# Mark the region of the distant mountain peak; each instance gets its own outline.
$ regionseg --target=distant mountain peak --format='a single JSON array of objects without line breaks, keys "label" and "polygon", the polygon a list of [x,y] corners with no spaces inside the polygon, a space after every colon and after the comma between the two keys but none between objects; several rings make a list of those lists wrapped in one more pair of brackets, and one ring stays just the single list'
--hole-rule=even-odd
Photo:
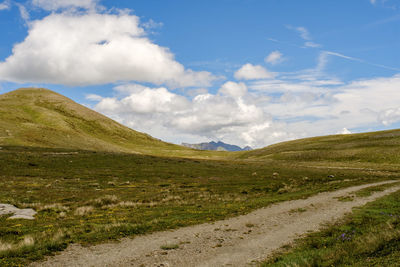
[{"label": "distant mountain peak", "polygon": [[244,149],[238,146],[225,143],[221,141],[216,142],[214,141],[210,141],[212,142],[208,142],[196,144],[182,143],[183,146],[195,149],[202,150],[224,151],[248,151],[253,149],[247,145]]}]

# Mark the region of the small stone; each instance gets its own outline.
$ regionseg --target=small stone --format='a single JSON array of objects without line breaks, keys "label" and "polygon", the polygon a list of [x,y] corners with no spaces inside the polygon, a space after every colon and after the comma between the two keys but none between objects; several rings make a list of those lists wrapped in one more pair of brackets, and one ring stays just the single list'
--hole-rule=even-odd
[{"label": "small stone", "polygon": [[12,216],[7,219],[27,219],[31,220],[36,219],[32,216],[36,215],[36,211],[35,211],[32,209],[20,209],[15,207],[15,206],[8,204],[0,204],[0,216],[3,215],[12,214]]}]

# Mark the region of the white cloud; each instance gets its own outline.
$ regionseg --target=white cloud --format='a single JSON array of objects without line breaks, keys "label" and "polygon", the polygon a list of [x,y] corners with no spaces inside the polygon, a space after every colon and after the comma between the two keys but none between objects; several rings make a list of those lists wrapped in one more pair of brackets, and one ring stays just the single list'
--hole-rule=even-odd
[{"label": "white cloud", "polygon": [[322,55],[328,56],[326,55],[334,56],[352,61],[359,62],[367,65],[374,66],[380,68],[386,69],[394,71],[400,71],[400,68],[396,68],[380,64],[377,64],[366,61],[362,59],[348,56],[336,52],[329,51],[325,51],[321,52],[321,54]]},{"label": "white cloud", "polygon": [[321,45],[310,41],[308,41],[303,44],[307,47],[316,48],[321,47]]},{"label": "white cloud", "polygon": [[96,108],[104,112],[111,112],[119,114],[119,116],[123,116],[123,113],[127,111],[137,114],[139,116],[142,114],[148,114],[167,113],[180,111],[188,108],[189,102],[185,97],[169,92],[167,89],[162,87],[153,89],[146,87],[133,84],[131,90],[126,90],[131,86],[125,85],[124,93],[128,94],[121,97],[103,98],[96,95],[88,95],[86,98],[93,101],[98,101]]},{"label": "white cloud", "polygon": [[16,4],[18,8],[22,19],[27,23],[29,22],[30,16],[30,15],[25,6],[19,3],[16,3]]},{"label": "white cloud", "polygon": [[189,103],[184,97],[170,92],[165,88],[161,88],[153,89],[146,88],[140,92],[131,94],[130,96],[124,98],[120,103],[128,107],[131,111],[139,113],[162,113],[178,111],[184,109],[188,107]]},{"label": "white cloud", "polygon": [[283,54],[279,51],[277,50],[272,52],[265,58],[265,62],[274,65],[279,63],[282,62],[283,58]]},{"label": "white cloud", "polygon": [[321,45],[312,41],[312,38],[310,33],[308,29],[304,27],[294,27],[290,25],[286,26],[288,29],[296,31],[305,42],[304,43],[304,47],[312,48],[316,48],[321,47]]},{"label": "white cloud", "polygon": [[104,98],[102,96],[95,94],[87,94],[85,98],[92,101],[100,101]]},{"label": "white cloud", "polygon": [[383,125],[388,126],[396,122],[399,122],[400,120],[400,107],[396,107],[398,108],[391,108],[384,110],[379,113],[378,119]]},{"label": "white cloud", "polygon": [[8,0],[6,0],[1,3],[0,4],[0,10],[6,10],[10,9],[11,5],[10,1]]},{"label": "white cloud", "polygon": [[400,121],[400,93],[400,75],[386,78],[367,79],[345,83],[339,81],[317,79],[313,80],[293,81],[285,79],[275,79],[242,83],[226,82],[215,94],[200,90],[194,97],[186,97],[170,91],[165,88],[149,88],[141,85],[127,84],[116,88],[117,97],[98,99],[97,95],[89,97],[92,101],[97,99],[95,109],[131,127],[167,141],[178,143],[185,142],[198,142],[215,139],[243,146],[261,147],[276,142],[305,137],[340,133],[345,134],[358,129],[377,128]]},{"label": "white cloud", "polygon": [[307,40],[311,40],[311,37],[309,31],[304,27],[295,27],[294,29],[299,33],[302,39]]},{"label": "white cloud", "polygon": [[[95,109],[137,130],[149,133],[154,136],[169,141],[178,143],[183,142],[195,142],[216,139],[236,144],[243,145],[261,146],[267,142],[276,142],[279,136],[289,136],[282,130],[282,125],[273,123],[270,116],[264,113],[261,107],[257,106],[249,94],[245,85],[241,83],[228,82],[223,85],[217,94],[206,93],[197,95],[192,99],[171,92],[164,88],[150,88],[134,84],[122,86],[124,94],[116,97],[98,99],[98,96],[90,95],[86,97],[92,101],[97,101]],[[117,88],[117,92],[121,92],[121,88]],[[282,134],[271,134],[274,132]]]},{"label": "white cloud", "polygon": [[249,63],[243,65],[240,69],[235,72],[234,77],[239,80],[246,80],[265,79],[274,78],[275,74],[271,72],[270,72],[263,67],[259,65],[253,65]]},{"label": "white cloud", "polygon": [[197,89],[192,89],[188,90],[184,93],[187,93],[185,94],[191,97],[196,97],[194,96],[208,94],[208,89],[204,88],[195,88]]},{"label": "white cloud", "polygon": [[76,14],[68,12],[65,13],[53,13],[41,20],[29,22],[29,32],[25,40],[13,47],[13,53],[4,62],[0,62],[0,80],[22,83],[42,83],[72,85],[89,85],[113,83],[120,81],[134,81],[147,82],[155,84],[166,84],[172,87],[199,86],[209,86],[216,77],[207,72],[196,72],[189,69],[185,70],[184,66],[177,62],[169,49],[153,43],[147,38],[144,29],[140,26],[138,17],[127,13],[113,14],[100,14],[91,12],[87,14]]},{"label": "white cloud", "polygon": [[[387,109],[382,109],[382,103],[385,103],[385,107],[399,107],[400,95],[397,93],[400,88],[400,76],[396,75],[388,78],[365,79],[344,84],[332,85],[327,87],[314,82],[302,82],[298,83],[285,81],[276,81],[272,84],[259,82],[249,85],[249,88],[268,93],[278,95],[278,97],[273,98],[269,105],[264,106],[265,112],[271,114],[273,118],[287,122],[287,131],[293,133],[301,134],[300,130],[304,132],[308,136],[330,134],[351,124],[351,129],[380,127],[399,121],[400,117],[397,108]],[[279,91],[281,94],[279,98]]]},{"label": "white cloud", "polygon": [[222,85],[222,86],[219,91],[221,94],[237,98],[243,97],[247,92],[247,86],[243,83],[237,83],[229,81]]},{"label": "white cloud", "polygon": [[159,28],[163,26],[163,23],[159,22],[155,22],[154,20],[150,19],[150,20],[144,23],[143,22],[143,27],[147,29],[150,29]]},{"label": "white cloud", "polygon": [[344,128],[338,132],[336,133],[338,134],[342,134],[342,135],[346,134],[350,134],[353,133],[346,128]]},{"label": "white cloud", "polygon": [[55,11],[61,9],[73,8],[94,9],[96,6],[98,1],[96,0],[32,0],[32,4],[37,7],[39,7],[45,10],[51,11]]},{"label": "white cloud", "polygon": [[371,5],[372,4],[376,4],[376,0],[370,0]]}]

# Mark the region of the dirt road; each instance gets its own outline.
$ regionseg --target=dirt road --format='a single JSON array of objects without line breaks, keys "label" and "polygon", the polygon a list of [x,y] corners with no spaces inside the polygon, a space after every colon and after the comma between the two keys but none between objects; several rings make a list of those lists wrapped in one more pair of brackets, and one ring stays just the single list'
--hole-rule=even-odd
[{"label": "dirt road", "polygon": [[[139,236],[133,239],[127,238],[118,243],[110,243],[87,247],[72,245],[66,250],[44,262],[36,263],[32,266],[184,266],[247,266],[263,260],[275,250],[292,241],[300,235],[320,229],[322,224],[336,220],[351,211],[353,207],[361,206],[378,198],[396,191],[400,189],[400,185],[395,185],[384,191],[378,192],[368,197],[354,197],[354,201],[342,202],[336,198],[346,196],[353,192],[367,187],[396,182],[397,181],[387,181],[378,183],[356,186],[332,192],[321,193],[310,198],[279,203],[255,211],[246,215],[220,221],[210,224],[204,224],[182,228],[172,231],[159,232],[143,236]],[[162,249],[161,246],[170,246],[171,250]]]}]

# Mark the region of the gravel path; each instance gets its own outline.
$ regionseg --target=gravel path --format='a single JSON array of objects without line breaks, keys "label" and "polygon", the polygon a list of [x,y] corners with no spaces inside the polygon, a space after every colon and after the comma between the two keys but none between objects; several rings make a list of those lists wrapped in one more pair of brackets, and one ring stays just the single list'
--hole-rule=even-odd
[{"label": "gravel path", "polygon": [[[311,231],[316,231],[325,223],[331,222],[343,216],[354,208],[396,191],[400,189],[400,185],[395,185],[384,191],[375,193],[368,197],[354,197],[354,201],[342,202],[336,198],[347,195],[364,188],[399,181],[387,181],[383,182],[351,187],[333,192],[320,193],[307,199],[296,200],[279,203],[255,211],[248,214],[216,222],[181,228],[173,231],[158,232],[148,235],[122,239],[120,243],[109,243],[88,247],[83,247],[75,244],[54,257],[49,257],[47,261],[34,263],[33,266],[162,266],[241,266],[255,265],[270,255],[273,251],[290,242],[299,236]],[[160,249],[164,245],[179,245],[179,248],[168,250]]]}]

